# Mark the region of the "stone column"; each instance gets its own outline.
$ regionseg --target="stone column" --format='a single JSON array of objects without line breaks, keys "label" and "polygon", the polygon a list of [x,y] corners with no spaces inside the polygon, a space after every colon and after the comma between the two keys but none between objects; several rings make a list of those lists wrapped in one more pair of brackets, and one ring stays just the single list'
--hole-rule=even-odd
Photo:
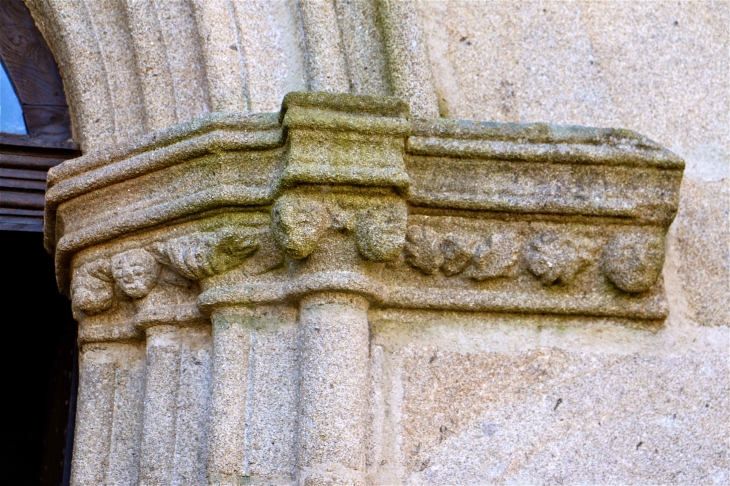
[{"label": "stone column", "polygon": [[369,379],[369,338],[368,309],[377,292],[369,273],[371,269],[378,269],[377,262],[390,260],[399,252],[404,238],[406,209],[404,203],[393,196],[362,192],[358,194],[325,190],[320,191],[294,192],[281,196],[273,208],[274,232],[280,245],[289,256],[288,262],[291,281],[287,291],[300,301],[299,326],[300,377],[299,392],[297,453],[298,485],[366,485],[365,468]]},{"label": "stone column", "polygon": [[179,327],[169,325],[159,325],[147,329],[146,338],[146,372],[143,433],[141,444],[140,469],[140,485],[157,485],[170,484],[174,475],[176,427],[176,409],[179,384],[179,368],[181,348]]},{"label": "stone column", "polygon": [[212,313],[213,353],[208,476],[209,485],[238,486],[241,478],[246,475],[245,458],[246,403],[249,381],[249,362],[250,358],[251,322],[254,317],[252,309],[240,307],[217,310]]},{"label": "stone column", "polygon": [[288,190],[279,196],[272,209],[272,230],[278,244],[287,256],[290,283],[285,287],[286,295],[300,300],[300,372],[297,455],[298,485],[367,485],[365,474],[369,379],[369,327],[367,315],[370,303],[381,294],[376,276],[384,264],[397,258],[404,245],[408,210],[404,198],[410,184],[403,157],[408,107],[398,100],[368,98],[368,104],[356,105],[348,97],[317,94],[307,95],[290,94],[285,98],[283,124],[288,130],[287,165],[282,174],[282,184]]},{"label": "stone column", "polygon": [[[178,367],[180,355],[179,329],[173,325],[154,325],[146,329],[146,364],[143,425],[140,449],[140,468],[139,485],[158,485],[171,483],[174,472],[175,432],[177,388],[179,384]],[[134,300],[137,313],[134,319],[138,321],[141,313],[157,310],[155,304],[159,299],[159,295],[149,295],[154,290],[156,294],[169,294],[158,283],[162,268],[152,255],[144,249],[134,249],[114,255],[111,260],[111,268],[116,284],[123,293]]]},{"label": "stone column", "polygon": [[114,362],[108,359],[100,353],[94,353],[95,349],[89,350],[87,346],[82,349],[80,359],[79,405],[76,414],[76,420],[85,426],[78,427],[74,438],[73,467],[72,484],[102,484],[106,479],[109,458],[108,454],[111,428],[113,419],[114,393]]},{"label": "stone column", "polygon": [[141,406],[144,377],[144,357],[138,345],[110,342],[82,343],[80,355],[78,408],[76,418],[77,426],[75,430],[71,485],[104,484],[133,485],[138,483],[139,434],[142,420]]},{"label": "stone column", "polygon": [[[188,466],[191,454],[195,456],[195,449],[183,444],[181,430],[195,427],[195,423],[188,423],[187,417],[181,417],[178,405],[180,387],[186,385],[200,388],[204,383],[192,376],[184,376],[182,363],[183,359],[182,327],[203,324],[204,320],[194,304],[197,293],[197,285],[161,264],[149,250],[140,248],[118,253],[111,258],[111,272],[118,287],[125,295],[133,300],[136,311],[134,322],[136,328],[146,335],[146,352],[143,425],[140,442],[139,485],[166,485],[196,478],[199,474]],[[192,422],[198,422],[200,417],[192,417]]]},{"label": "stone column", "polygon": [[205,482],[206,436],[209,407],[210,365],[209,330],[201,325],[204,321],[176,323],[170,318],[167,324],[157,324],[146,329],[146,365],[143,432],[141,437],[140,474],[139,485],[200,484]]},{"label": "stone column", "polygon": [[299,474],[299,484],[308,485],[331,484],[365,484],[365,446],[369,369],[369,328],[367,314],[369,303],[364,297],[352,294],[324,292],[305,297],[300,303],[300,344],[301,348],[300,379],[299,434],[297,457]]},{"label": "stone column", "polygon": [[[207,476],[208,483],[218,485],[238,485],[247,473],[245,452],[246,402],[248,392],[251,331],[250,325],[254,318],[253,310],[245,307],[227,306],[212,312],[212,357]],[[152,245],[151,249],[160,260],[189,280],[204,281],[239,264],[258,248],[257,238],[251,231],[232,225],[218,225],[216,231],[195,233]],[[174,344],[170,343],[172,348],[154,350],[162,355],[167,352],[167,358],[174,358]],[[158,369],[163,373],[173,371],[163,369],[173,363],[163,358]],[[163,328],[168,327],[163,325],[155,334],[171,337]],[[149,440],[153,443],[165,440],[160,434]],[[160,403],[162,415],[167,404]],[[166,382],[165,387],[171,388],[176,385]],[[148,339],[148,357],[151,344]],[[160,417],[163,423],[168,417]],[[147,367],[156,365],[152,361]],[[150,429],[153,434],[155,425]]]},{"label": "stone column", "polygon": [[[272,454],[269,444],[262,444],[262,434],[271,434],[276,441],[285,441],[292,434],[287,422],[291,415],[279,417],[262,417],[262,413],[270,414],[287,407],[286,398],[273,392],[278,400],[267,404],[276,407],[265,412],[255,402],[254,389],[287,386],[288,382],[275,384],[255,381],[255,360],[263,360],[262,356],[257,356],[256,336],[282,324],[284,313],[274,305],[258,305],[253,306],[227,306],[212,311],[213,352],[208,467],[208,484],[218,486],[238,486],[247,478],[255,476],[262,477],[260,467],[265,466],[264,480],[272,481],[276,475],[288,482],[292,471],[287,471],[287,464],[293,464],[293,458],[281,451],[275,454],[283,464],[253,464],[256,454]],[[252,416],[260,418],[254,425]]]}]

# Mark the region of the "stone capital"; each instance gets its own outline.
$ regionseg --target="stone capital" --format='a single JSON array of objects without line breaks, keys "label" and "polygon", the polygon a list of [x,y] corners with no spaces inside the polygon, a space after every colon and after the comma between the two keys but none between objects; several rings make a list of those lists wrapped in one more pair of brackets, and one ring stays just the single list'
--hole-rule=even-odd
[{"label": "stone capital", "polygon": [[[60,288],[73,293],[76,308],[93,315],[110,309],[114,287],[134,300],[149,290],[160,265],[191,281],[200,281],[199,305],[205,313],[220,305],[253,305],[283,302],[319,291],[348,292],[366,295],[374,306],[610,316],[659,321],[668,314],[660,276],[663,263],[663,239],[676,211],[684,161],[646,138],[627,130],[410,118],[405,102],[389,98],[318,93],[291,93],[285,98],[279,115],[214,114],[100,153],[92,153],[49,172],[46,236],[49,249],[55,252]],[[124,284],[134,266],[147,268],[134,283]],[[108,261],[93,262],[92,254],[103,254]]]}]

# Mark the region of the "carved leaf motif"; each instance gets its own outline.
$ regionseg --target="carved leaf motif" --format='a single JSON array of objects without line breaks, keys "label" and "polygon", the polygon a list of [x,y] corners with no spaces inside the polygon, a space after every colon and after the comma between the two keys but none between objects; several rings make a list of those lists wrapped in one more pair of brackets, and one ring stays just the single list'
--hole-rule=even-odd
[{"label": "carved leaf motif", "polygon": [[469,277],[476,280],[483,280],[491,278],[501,277],[509,275],[517,261],[519,253],[519,243],[515,234],[507,233],[494,233],[477,243],[474,251],[473,264],[468,273]]},{"label": "carved leaf motif", "polygon": [[153,244],[148,248],[161,262],[173,268],[187,278],[194,280],[199,280],[228,270],[240,264],[258,248],[257,236],[254,230],[246,228],[226,228],[213,232],[199,233],[170,240],[166,242]]},{"label": "carved leaf motif", "polygon": [[74,272],[71,290],[71,296],[74,307],[89,314],[98,314],[112,307],[114,296],[114,282],[109,261],[105,259],[83,265]]},{"label": "carved leaf motif", "polygon": [[469,263],[472,257],[472,253],[470,249],[470,242],[465,238],[452,232],[445,236],[441,245],[441,251],[444,258],[444,262],[441,267],[442,272],[447,276],[452,276],[462,272]]},{"label": "carved leaf motif", "polygon": [[243,267],[243,271],[247,276],[260,275],[266,273],[283,264],[284,262],[284,255],[278,246],[274,236],[271,231],[264,231],[258,238],[259,247],[255,254],[255,257],[249,258],[245,263]]},{"label": "carved leaf motif", "polygon": [[567,284],[572,282],[577,274],[589,263],[592,256],[592,246],[584,238],[576,237],[561,236],[550,231],[539,235],[529,242],[525,250],[525,256],[530,272],[541,280],[543,285],[551,285],[557,283]]},{"label": "carved leaf motif", "polygon": [[91,276],[97,278],[106,282],[113,282],[113,277],[109,260],[105,259],[101,259],[87,264],[83,267],[86,273]]},{"label": "carved leaf motif", "polygon": [[415,225],[408,228],[406,235],[405,256],[408,263],[428,275],[434,274],[444,263],[444,257],[441,251],[441,237],[431,228],[416,226]]}]

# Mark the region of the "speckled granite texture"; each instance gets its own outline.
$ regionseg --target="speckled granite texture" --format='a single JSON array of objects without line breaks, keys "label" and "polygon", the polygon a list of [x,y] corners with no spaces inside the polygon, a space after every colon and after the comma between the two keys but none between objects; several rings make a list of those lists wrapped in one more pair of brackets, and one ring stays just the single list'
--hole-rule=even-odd
[{"label": "speckled granite texture", "polygon": [[71,298],[80,325],[81,373],[72,484],[338,485],[343,484],[728,484],[730,480],[730,185],[730,2],[724,1],[230,0],[27,0],[58,61],[83,156],[51,170],[46,211],[46,246],[55,255],[59,285]]},{"label": "speckled granite texture", "polygon": [[507,121],[549,121],[555,123],[619,126],[637,130],[684,157],[687,164],[678,217],[670,233],[669,244],[675,247],[682,294],[674,296],[678,311],[700,325],[730,325],[730,198],[727,193],[730,180],[730,70],[729,2],[603,2],[568,2],[556,1],[521,2],[425,1],[420,4],[442,111],[450,117]]}]

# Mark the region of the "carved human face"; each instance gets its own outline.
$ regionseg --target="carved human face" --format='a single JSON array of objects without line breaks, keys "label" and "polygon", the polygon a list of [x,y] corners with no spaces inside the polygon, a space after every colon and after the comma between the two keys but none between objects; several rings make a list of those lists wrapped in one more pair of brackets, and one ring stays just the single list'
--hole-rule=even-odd
[{"label": "carved human face", "polygon": [[392,260],[400,254],[405,243],[405,237],[407,221],[407,208],[405,204],[399,201],[372,208],[362,212],[358,215],[356,223],[356,242],[361,253],[367,258],[373,261],[380,262]]},{"label": "carved human face", "polygon": [[288,255],[296,259],[304,258],[313,252],[327,228],[327,213],[323,206],[315,200],[304,197],[289,197],[285,195],[278,200],[273,209],[273,231],[276,239]]},{"label": "carved human face", "polygon": [[112,258],[112,270],[114,278],[120,289],[131,298],[138,299],[146,296],[154,287],[161,270],[160,264],[147,251],[140,249],[126,251],[119,254]]}]

